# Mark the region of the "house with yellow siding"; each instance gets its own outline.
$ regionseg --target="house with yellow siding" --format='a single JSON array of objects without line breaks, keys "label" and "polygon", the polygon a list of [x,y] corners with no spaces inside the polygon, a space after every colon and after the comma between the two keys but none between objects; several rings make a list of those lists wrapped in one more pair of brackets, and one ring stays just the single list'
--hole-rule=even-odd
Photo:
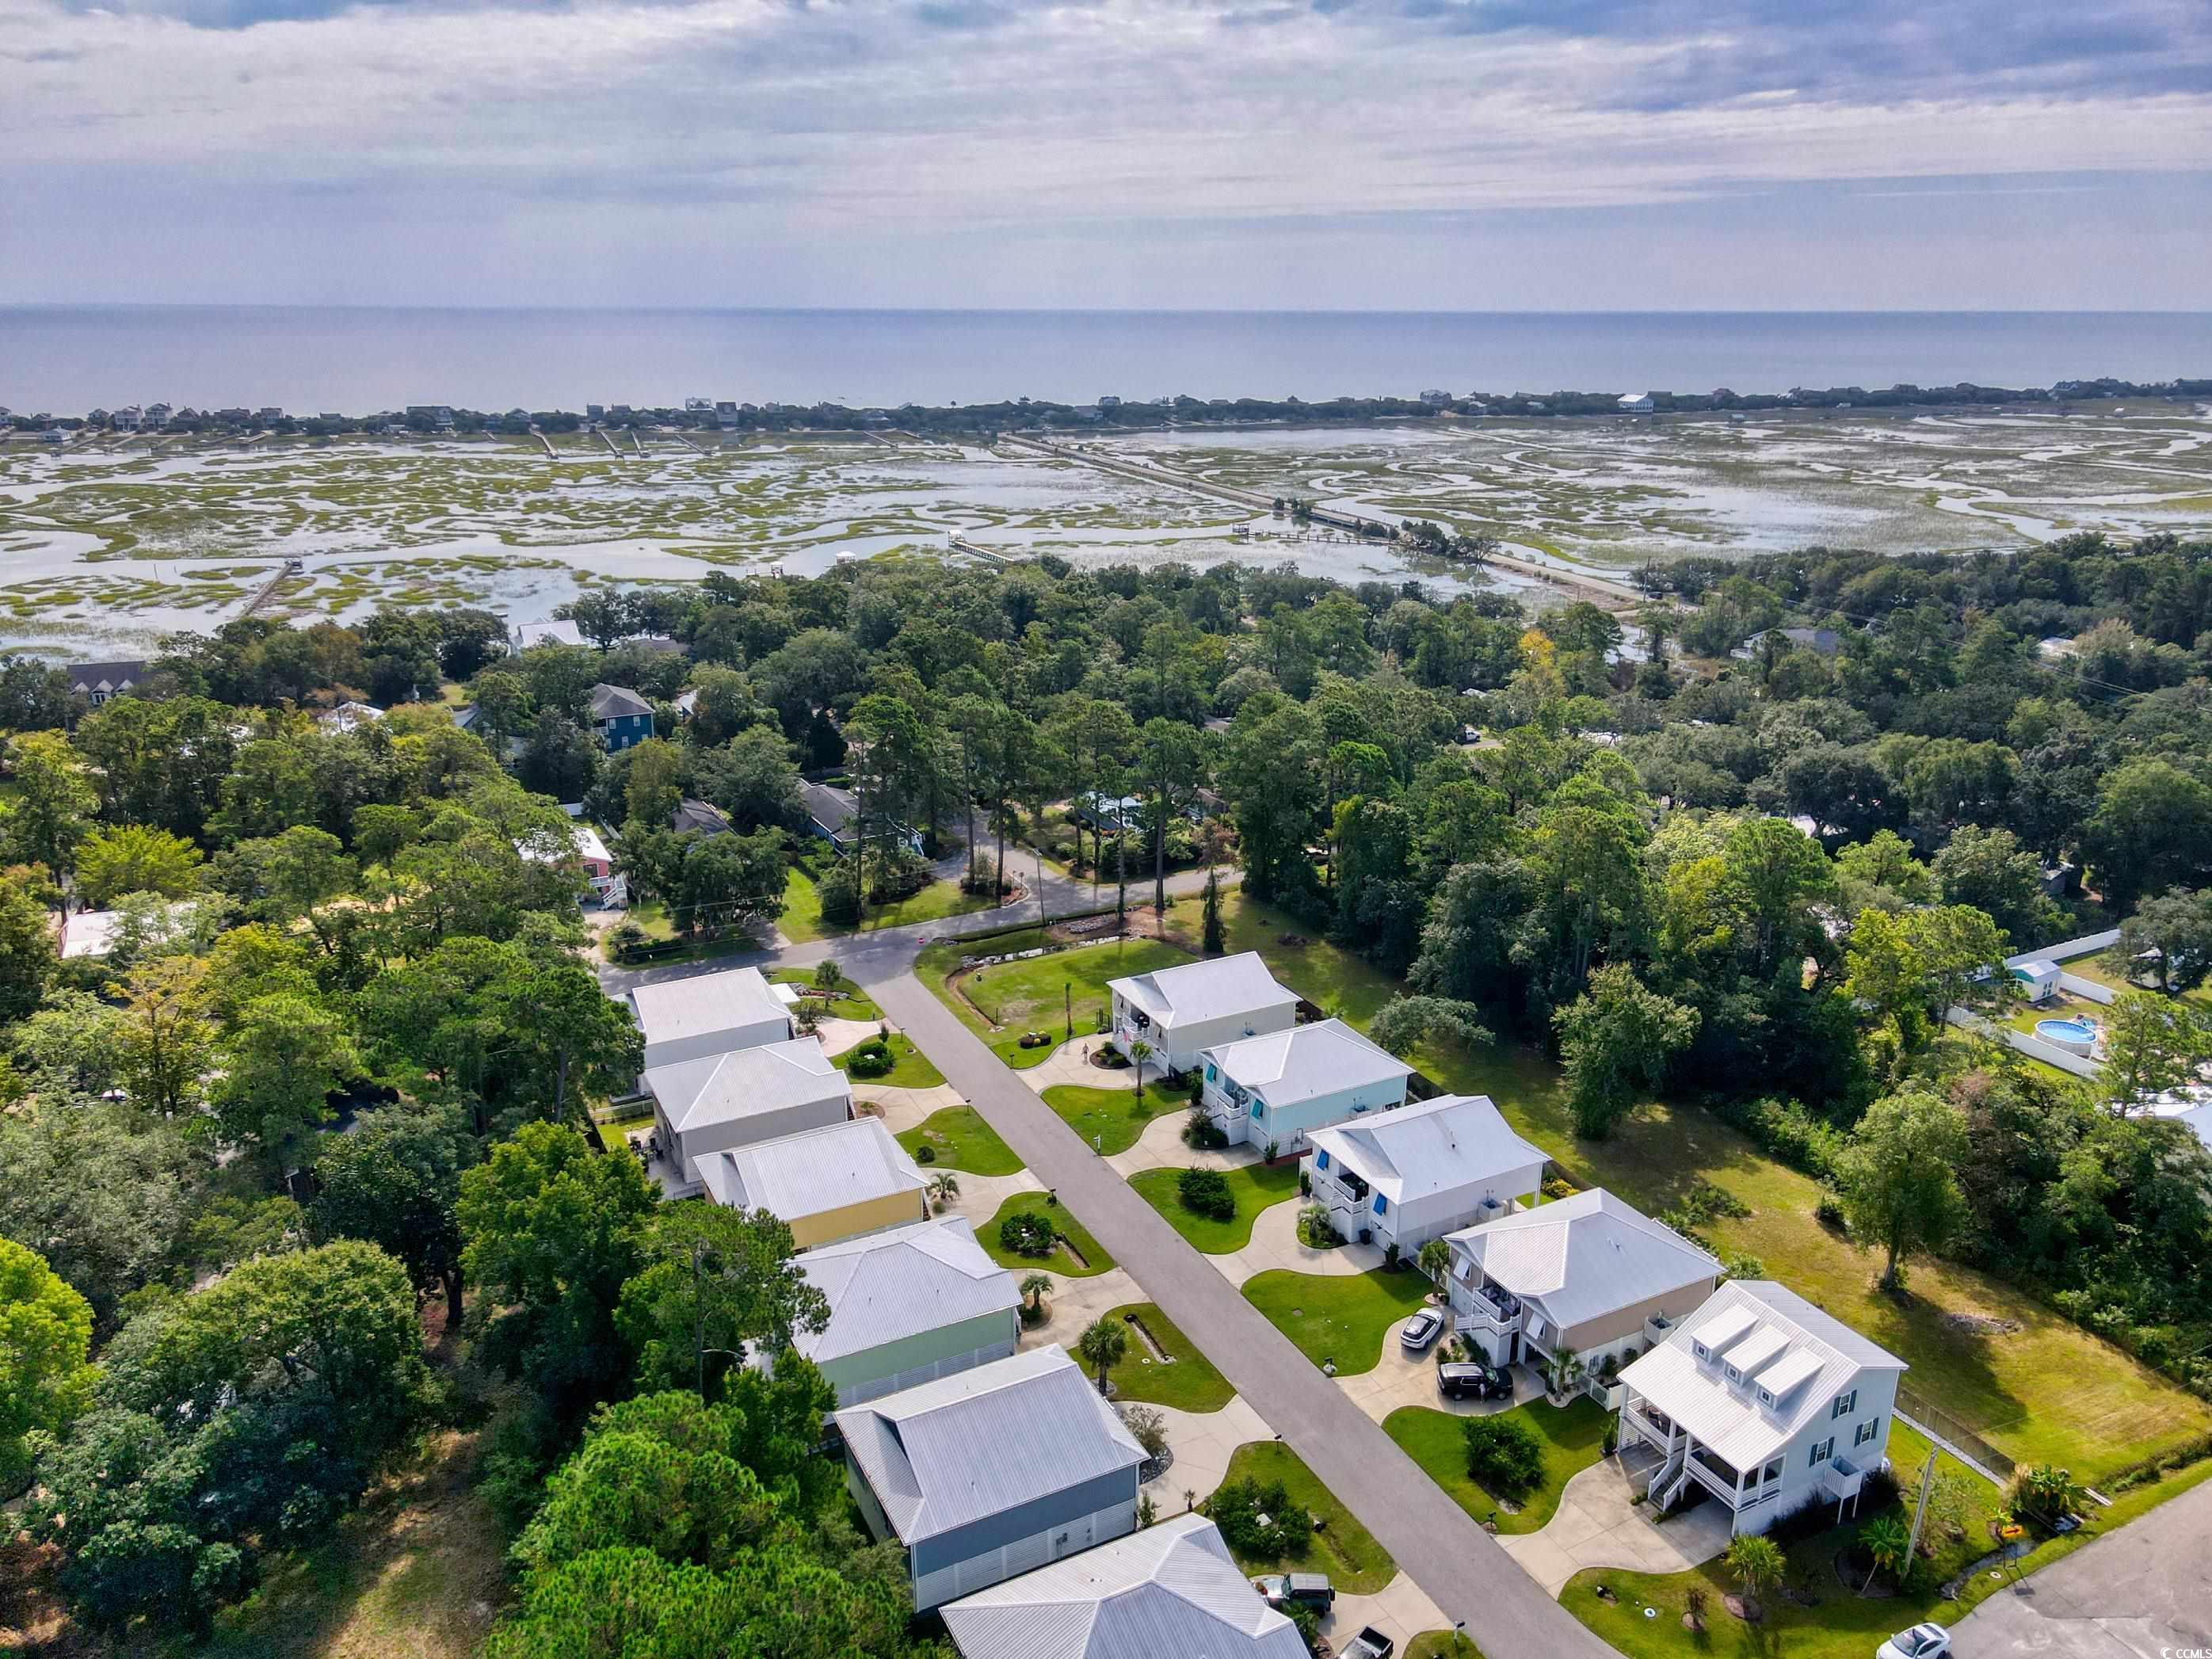
[{"label": "house with yellow siding", "polygon": [[918,1167],[878,1118],[865,1117],[708,1154],[698,1161],[698,1173],[710,1199],[729,1208],[768,1210],[790,1226],[796,1248],[805,1249],[927,1219],[926,1181]]}]

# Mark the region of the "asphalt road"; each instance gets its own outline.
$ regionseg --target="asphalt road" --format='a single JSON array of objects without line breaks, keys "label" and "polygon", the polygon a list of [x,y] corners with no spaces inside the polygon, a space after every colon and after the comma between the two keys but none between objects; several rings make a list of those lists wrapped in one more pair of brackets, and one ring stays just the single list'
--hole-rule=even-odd
[{"label": "asphalt road", "polygon": [[2212,1480],[2027,1578],[2018,1588],[2000,1589],[1953,1628],[1956,1659],[2008,1659],[2014,1655],[2053,1656],[2053,1659],[2183,1659],[2212,1655]]},{"label": "asphalt road", "polygon": [[1613,1650],[1547,1595],[1497,1544],[1333,1383],[962,1024],[909,970],[878,975],[841,956],[841,962],[1042,1182],[1074,1210],[1085,1225],[1444,1613],[1462,1621],[1488,1659],[1602,1659]]}]

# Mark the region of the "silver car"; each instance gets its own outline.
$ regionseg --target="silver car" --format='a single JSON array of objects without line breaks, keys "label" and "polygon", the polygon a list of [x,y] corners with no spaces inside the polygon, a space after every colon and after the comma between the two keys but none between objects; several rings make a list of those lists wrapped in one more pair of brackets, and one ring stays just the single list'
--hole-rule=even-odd
[{"label": "silver car", "polygon": [[1407,1322],[1401,1333],[1401,1349],[1408,1354],[1419,1354],[1425,1352],[1437,1339],[1444,1327],[1443,1316],[1435,1309],[1425,1307]]}]

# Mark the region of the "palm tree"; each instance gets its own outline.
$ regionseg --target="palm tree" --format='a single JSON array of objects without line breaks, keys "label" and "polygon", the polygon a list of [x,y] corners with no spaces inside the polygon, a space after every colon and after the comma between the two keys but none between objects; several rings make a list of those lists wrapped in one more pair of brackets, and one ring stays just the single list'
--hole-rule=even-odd
[{"label": "palm tree", "polygon": [[1786,1565],[1782,1550],[1772,1540],[1758,1534],[1738,1535],[1729,1547],[1724,1560],[1727,1568],[1743,1587],[1747,1619],[1756,1618],[1759,1589],[1780,1581]]},{"label": "palm tree", "polygon": [[1440,1287],[1443,1286],[1449,1268],[1450,1254],[1449,1247],[1441,1238],[1433,1238],[1422,1244],[1417,1257],[1418,1264],[1421,1271]]},{"label": "palm tree", "polygon": [[1085,1329],[1077,1343],[1079,1356],[1096,1370],[1100,1395],[1106,1395],[1108,1389],[1108,1372],[1126,1356],[1128,1337],[1118,1322],[1102,1316]]},{"label": "palm tree", "polygon": [[927,1180],[926,1190],[933,1212],[941,1212],[949,1202],[957,1198],[960,1190],[957,1176],[950,1170],[939,1170],[931,1175]]},{"label": "palm tree", "polygon": [[1130,1057],[1136,1070],[1136,1094],[1138,1102],[1141,1103],[1145,1098],[1144,1065],[1155,1051],[1150,1043],[1142,1039],[1135,1039],[1130,1045]]},{"label": "palm tree", "polygon": [[1042,1297],[1054,1289],[1054,1282],[1049,1276],[1041,1272],[1032,1272],[1019,1281],[1018,1293],[1028,1299],[1030,1310],[1033,1320],[1041,1320],[1042,1316]]},{"label": "palm tree", "polygon": [[1912,1547],[1910,1532],[1900,1516],[1887,1515],[1875,1518],[1860,1529],[1859,1540],[1872,1558],[1872,1566],[1861,1594],[1870,1588],[1877,1573],[1887,1571],[1900,1581]]}]

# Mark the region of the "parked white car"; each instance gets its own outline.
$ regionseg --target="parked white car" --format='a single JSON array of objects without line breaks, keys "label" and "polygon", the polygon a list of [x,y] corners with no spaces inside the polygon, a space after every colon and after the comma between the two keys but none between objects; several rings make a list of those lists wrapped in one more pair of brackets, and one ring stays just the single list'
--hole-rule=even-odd
[{"label": "parked white car", "polygon": [[1952,1652],[1950,1634],[1944,1626],[1931,1622],[1920,1624],[1892,1636],[1877,1650],[1876,1659],[1945,1659]]}]

